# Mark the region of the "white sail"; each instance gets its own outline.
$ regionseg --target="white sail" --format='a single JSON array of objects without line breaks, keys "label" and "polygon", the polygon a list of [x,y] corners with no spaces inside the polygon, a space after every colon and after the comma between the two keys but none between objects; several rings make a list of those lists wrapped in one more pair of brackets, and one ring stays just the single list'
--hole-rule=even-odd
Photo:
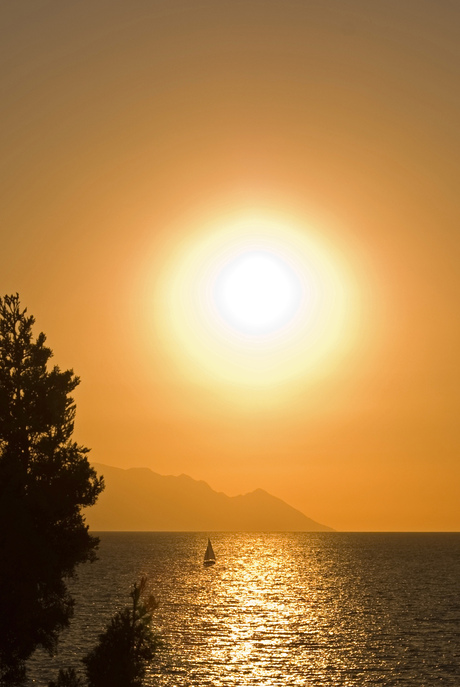
[{"label": "white sail", "polygon": [[215,562],[215,556],[210,539],[208,537],[208,543],[206,551],[204,557],[204,562],[207,563]]}]

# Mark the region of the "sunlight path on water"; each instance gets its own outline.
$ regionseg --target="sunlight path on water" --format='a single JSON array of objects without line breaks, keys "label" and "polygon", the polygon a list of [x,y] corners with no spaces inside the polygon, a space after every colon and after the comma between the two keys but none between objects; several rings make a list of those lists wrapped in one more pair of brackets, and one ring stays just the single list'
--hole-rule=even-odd
[{"label": "sunlight path on water", "polygon": [[72,628],[63,641],[61,655],[52,669],[48,657],[38,656],[32,661],[32,673],[40,686],[56,674],[57,666],[78,665],[79,658],[90,649],[113,612],[127,603],[129,586],[142,573],[147,573],[160,604],[154,623],[162,634],[164,647],[149,671],[146,687],[279,687],[284,686],[335,687],[442,685],[457,687],[460,683],[460,609],[458,601],[460,589],[460,535],[407,535],[275,533],[271,534],[214,533],[211,537],[217,560],[215,567],[204,568],[202,563],[208,535],[193,533],[103,533],[99,562],[83,569],[75,588],[77,608]]}]

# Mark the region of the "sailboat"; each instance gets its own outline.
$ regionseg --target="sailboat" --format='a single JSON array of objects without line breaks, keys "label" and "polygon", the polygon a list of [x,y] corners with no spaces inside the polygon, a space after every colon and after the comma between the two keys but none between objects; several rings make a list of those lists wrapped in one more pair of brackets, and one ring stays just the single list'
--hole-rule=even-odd
[{"label": "sailboat", "polygon": [[204,566],[210,566],[215,564],[216,560],[216,559],[210,539],[208,537],[208,542],[206,550],[204,557]]}]

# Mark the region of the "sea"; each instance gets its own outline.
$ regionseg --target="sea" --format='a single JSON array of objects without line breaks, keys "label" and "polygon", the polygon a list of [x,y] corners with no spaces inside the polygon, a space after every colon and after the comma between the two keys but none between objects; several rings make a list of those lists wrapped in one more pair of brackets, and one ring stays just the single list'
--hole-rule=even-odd
[{"label": "sea", "polygon": [[[152,623],[161,640],[161,646],[146,675],[146,687],[254,687],[289,686],[328,687],[402,686],[421,687],[460,687],[460,533],[440,533],[204,533],[100,533],[99,560],[80,567],[77,579],[69,582],[76,604],[71,627],[62,634],[58,654],[52,658],[38,651],[29,662],[29,685],[46,686],[60,667],[72,666],[83,673],[81,659],[97,642],[98,637],[115,612],[129,605],[132,584],[145,574],[148,578],[148,590],[160,602]],[[202,564],[209,534],[218,561],[209,569]]]}]

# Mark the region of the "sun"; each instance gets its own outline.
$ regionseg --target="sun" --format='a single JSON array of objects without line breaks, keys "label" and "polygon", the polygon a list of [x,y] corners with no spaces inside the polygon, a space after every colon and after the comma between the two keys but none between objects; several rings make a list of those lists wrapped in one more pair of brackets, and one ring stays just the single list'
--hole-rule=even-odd
[{"label": "sun", "polygon": [[174,369],[201,384],[213,387],[217,384],[266,390],[269,386],[280,391],[280,385],[323,376],[328,368],[349,346],[355,329],[353,280],[342,258],[322,238],[319,232],[310,226],[294,226],[286,220],[251,214],[226,223],[213,222],[190,234],[171,254],[156,282],[155,316],[153,321],[155,341],[163,344],[164,350],[174,363]]},{"label": "sun", "polygon": [[260,250],[258,251],[245,251],[228,262],[223,268],[215,281],[213,295],[218,310],[226,321],[237,330],[248,335],[258,336],[268,334],[281,328],[293,318],[299,307],[302,299],[302,283],[293,269],[275,254]]}]

